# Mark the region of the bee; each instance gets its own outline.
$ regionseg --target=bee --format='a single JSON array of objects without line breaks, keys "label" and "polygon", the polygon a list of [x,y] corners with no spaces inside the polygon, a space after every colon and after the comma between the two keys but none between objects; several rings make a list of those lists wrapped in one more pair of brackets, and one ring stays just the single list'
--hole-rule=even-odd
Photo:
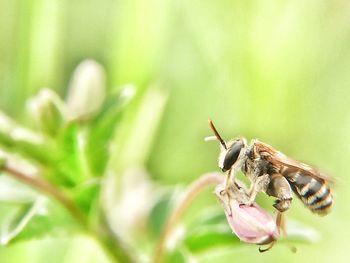
[{"label": "bee", "polygon": [[275,203],[272,205],[281,213],[287,211],[291,206],[293,197],[292,192],[303,202],[305,206],[314,213],[321,215],[325,215],[330,212],[333,202],[332,192],[330,188],[333,179],[316,169],[306,164],[294,160],[288,157],[267,144],[254,139],[248,144],[246,138],[239,138],[226,142],[220,136],[211,120],[209,120],[209,124],[216,138],[220,143],[219,168],[224,172],[228,172],[226,179],[226,185],[228,189],[234,182],[234,176],[239,169],[247,176],[251,183],[250,188],[248,192],[249,198],[248,204],[252,204],[259,192],[264,192],[268,195],[276,198]]}]

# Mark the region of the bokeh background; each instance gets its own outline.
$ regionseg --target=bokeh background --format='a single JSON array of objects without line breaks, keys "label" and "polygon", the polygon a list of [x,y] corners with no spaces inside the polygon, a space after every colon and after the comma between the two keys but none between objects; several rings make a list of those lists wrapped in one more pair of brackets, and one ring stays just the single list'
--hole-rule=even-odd
[{"label": "bokeh background", "polygon": [[[128,141],[122,156],[117,156],[118,169],[141,167],[157,186],[171,188],[178,185],[185,186],[203,173],[217,170],[218,145],[214,142],[204,142],[203,138],[211,134],[207,122],[208,117],[212,118],[225,139],[243,135],[249,139],[258,138],[294,158],[316,166],[335,177],[337,181],[334,189],[335,205],[332,213],[324,218],[313,215],[296,199],[287,217],[316,229],[320,236],[318,243],[297,243],[298,251],[294,254],[284,245],[277,245],[270,253],[258,254],[256,246],[244,245],[205,250],[193,256],[200,262],[281,262],[299,262],[312,260],[319,262],[346,262],[350,238],[349,177],[350,135],[350,3],[346,1],[242,1],[98,0],[57,1],[53,0],[2,0],[0,11],[0,107],[7,114],[30,126],[30,121],[25,113],[26,99],[45,87],[53,88],[62,98],[66,97],[72,72],[81,61],[87,58],[94,59],[106,69],[108,91],[116,91],[128,83],[136,87],[136,110],[128,112],[131,123],[124,133],[117,141]],[[83,236],[77,235],[69,238],[49,237],[23,242],[0,248],[1,262],[83,262],[100,262],[102,256],[99,247]],[[196,202],[186,217],[208,206],[217,206],[217,202],[209,189]],[[272,202],[262,195],[257,199],[268,208]],[[146,100],[155,91],[157,99],[142,103],[137,102]],[[141,240],[146,241],[147,234],[140,231]],[[144,136],[144,132],[150,130],[153,136]]]}]

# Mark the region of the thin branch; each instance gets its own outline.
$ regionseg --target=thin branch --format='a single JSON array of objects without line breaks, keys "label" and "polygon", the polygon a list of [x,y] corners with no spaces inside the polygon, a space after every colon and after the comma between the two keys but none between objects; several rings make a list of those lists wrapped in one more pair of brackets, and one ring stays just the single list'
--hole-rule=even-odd
[{"label": "thin branch", "polygon": [[6,172],[13,177],[31,186],[52,197],[58,201],[82,226],[86,227],[87,222],[85,216],[72,200],[62,192],[45,180],[27,173],[15,167],[6,161],[2,168],[4,172]]},{"label": "thin branch", "polygon": [[161,235],[160,240],[156,249],[155,254],[155,258],[154,262],[157,263],[163,262],[162,261],[166,244],[168,239],[170,235],[181,218],[186,210],[198,194],[202,191],[207,187],[211,185],[215,185],[223,183],[224,179],[221,173],[212,172],[214,173],[204,174],[194,182],[191,185],[184,195],[184,196],[170,216],[165,226]]},{"label": "thin branch", "polygon": [[11,176],[22,182],[35,188],[53,198],[63,206],[83,227],[99,241],[103,249],[117,262],[126,262],[124,263],[134,262],[134,260],[128,252],[120,239],[112,231],[109,224],[104,217],[106,215],[102,215],[103,218],[100,218],[100,224],[99,229],[96,229],[89,227],[86,217],[71,199],[53,185],[39,177],[21,170],[16,166],[10,162],[6,162],[0,165],[0,169],[7,173]]}]

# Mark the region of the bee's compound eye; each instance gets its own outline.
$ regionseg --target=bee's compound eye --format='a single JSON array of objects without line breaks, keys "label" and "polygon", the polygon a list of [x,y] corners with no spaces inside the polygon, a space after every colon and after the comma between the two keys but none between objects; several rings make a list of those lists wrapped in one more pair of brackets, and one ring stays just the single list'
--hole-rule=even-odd
[{"label": "bee's compound eye", "polygon": [[228,150],[225,156],[223,163],[222,171],[224,171],[224,172],[230,169],[237,160],[241,150],[244,146],[242,141],[240,140],[233,143],[233,144]]}]

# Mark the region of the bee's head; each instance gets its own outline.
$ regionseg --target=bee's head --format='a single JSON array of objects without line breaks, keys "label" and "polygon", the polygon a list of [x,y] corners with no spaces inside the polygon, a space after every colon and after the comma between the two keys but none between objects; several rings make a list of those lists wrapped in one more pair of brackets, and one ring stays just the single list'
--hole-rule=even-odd
[{"label": "bee's head", "polygon": [[227,148],[225,149],[222,145],[221,148],[221,152],[219,158],[219,167],[224,173],[228,170],[235,164],[239,157],[242,149],[244,149],[245,145],[245,140],[240,138],[240,139],[233,140],[229,142],[226,144]]},{"label": "bee's head", "polygon": [[221,145],[221,152],[219,158],[219,168],[224,172],[225,172],[231,168],[237,161],[240,155],[241,151],[245,148],[246,144],[246,140],[243,138],[241,138],[230,141],[227,143],[224,141],[217,131],[214,125],[211,120],[209,120],[209,124],[214,133],[215,137],[213,138],[218,139]]}]

